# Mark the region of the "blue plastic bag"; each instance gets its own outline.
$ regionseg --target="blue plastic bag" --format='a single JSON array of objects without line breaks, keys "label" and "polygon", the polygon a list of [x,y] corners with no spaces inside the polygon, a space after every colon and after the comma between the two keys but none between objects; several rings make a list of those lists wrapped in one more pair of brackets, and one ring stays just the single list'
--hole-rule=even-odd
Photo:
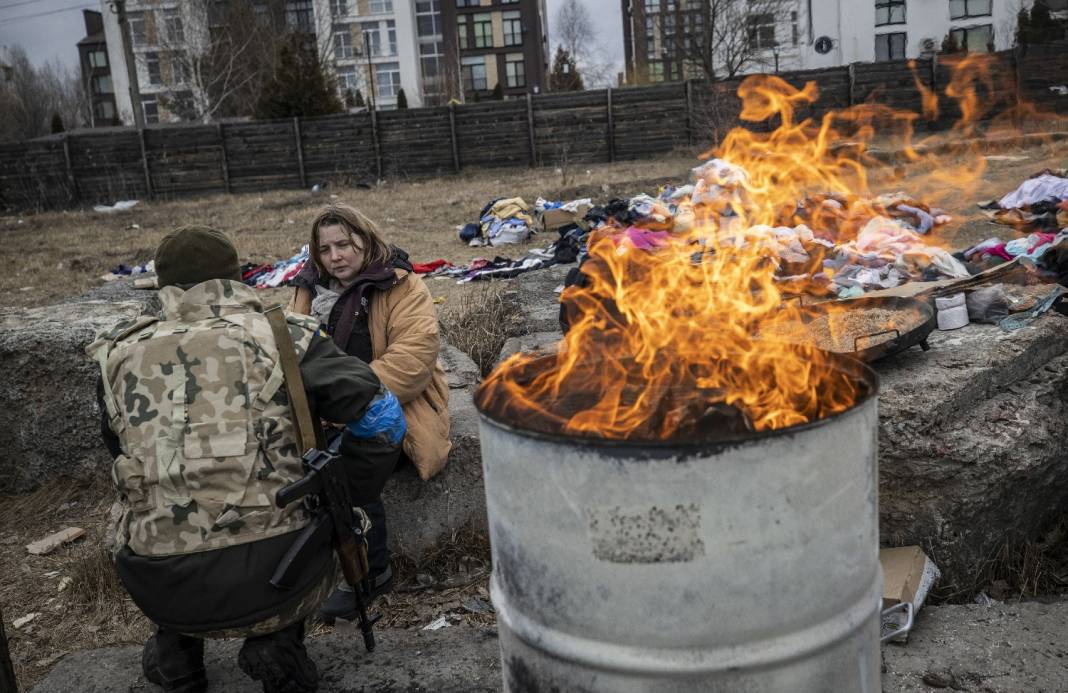
[{"label": "blue plastic bag", "polygon": [[363,417],[359,420],[348,424],[348,430],[355,438],[370,439],[381,437],[394,445],[398,445],[404,437],[407,429],[403,411],[400,404],[395,395],[387,390],[382,390],[372,401],[368,406]]}]

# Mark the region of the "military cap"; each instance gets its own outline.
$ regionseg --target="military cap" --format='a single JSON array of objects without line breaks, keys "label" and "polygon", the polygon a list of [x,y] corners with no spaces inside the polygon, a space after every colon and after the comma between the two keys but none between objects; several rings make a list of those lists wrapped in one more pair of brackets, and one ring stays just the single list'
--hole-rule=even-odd
[{"label": "military cap", "polygon": [[236,248],[224,233],[206,226],[186,226],[173,231],[162,240],[156,250],[154,262],[160,288],[171,285],[187,287],[212,279],[242,280]]}]

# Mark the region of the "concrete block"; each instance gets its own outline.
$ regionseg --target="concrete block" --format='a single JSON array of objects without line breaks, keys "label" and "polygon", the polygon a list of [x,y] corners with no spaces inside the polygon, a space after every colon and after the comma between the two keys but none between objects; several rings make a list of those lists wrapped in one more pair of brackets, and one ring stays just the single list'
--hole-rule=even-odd
[{"label": "concrete block", "polygon": [[[61,476],[87,477],[107,473],[111,459],[100,438],[100,415],[96,402],[98,367],[85,356],[84,350],[98,331],[142,313],[158,310],[157,291],[134,291],[128,282],[116,281],[68,303],[41,308],[11,311],[0,317],[0,369],[5,375],[0,388],[0,494],[28,492],[46,481]],[[390,525],[390,545],[397,551],[416,556],[467,522],[485,526],[485,506],[476,414],[471,397],[478,382],[478,369],[468,356],[445,344],[441,356],[449,381],[453,447],[445,470],[429,482],[422,482],[412,467],[398,469],[383,493]]]}]

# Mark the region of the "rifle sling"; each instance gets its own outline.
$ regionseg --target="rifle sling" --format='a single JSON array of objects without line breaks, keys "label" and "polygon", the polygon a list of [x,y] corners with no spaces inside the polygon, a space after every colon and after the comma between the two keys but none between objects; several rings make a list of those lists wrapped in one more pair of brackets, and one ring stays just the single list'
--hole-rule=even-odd
[{"label": "rifle sling", "polygon": [[299,366],[299,362],[289,329],[281,305],[275,305],[264,312],[272,329],[288,395],[293,420],[302,454],[317,446],[316,428],[313,422]]}]

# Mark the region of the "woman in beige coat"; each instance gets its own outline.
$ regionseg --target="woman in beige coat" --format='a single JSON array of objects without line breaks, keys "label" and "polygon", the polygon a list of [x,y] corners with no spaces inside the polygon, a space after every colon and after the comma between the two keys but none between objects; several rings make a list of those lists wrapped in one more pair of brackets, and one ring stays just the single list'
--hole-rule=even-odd
[{"label": "woman in beige coat", "polygon": [[[313,221],[309,248],[310,260],[292,283],[296,288],[290,310],[315,316],[343,351],[366,360],[382,382],[401,402],[407,425],[402,457],[410,461],[425,481],[443,469],[450,449],[447,381],[438,360],[440,344],[437,315],[431,294],[402,251],[387,244],[373,222],[351,206],[337,204],[326,207]],[[374,597],[390,589],[392,581],[388,552],[384,509],[379,501],[365,508],[373,524],[368,540]],[[337,592],[323,604],[324,616],[350,617],[354,614],[351,597]]]}]

